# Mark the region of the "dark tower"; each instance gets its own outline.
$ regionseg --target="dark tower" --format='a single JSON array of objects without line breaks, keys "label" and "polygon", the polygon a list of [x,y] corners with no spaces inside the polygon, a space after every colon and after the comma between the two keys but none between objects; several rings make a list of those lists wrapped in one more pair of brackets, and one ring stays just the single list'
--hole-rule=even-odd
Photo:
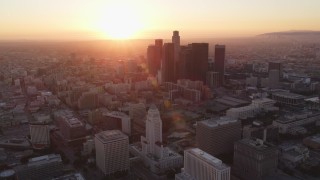
[{"label": "dark tower", "polygon": [[206,83],[206,74],[208,70],[208,56],[209,44],[207,43],[193,43],[188,46],[192,49],[191,52],[191,59],[189,59],[188,58],[189,62],[185,62],[187,63],[187,71],[188,75],[191,80],[198,80],[203,82]]},{"label": "dark tower", "polygon": [[215,45],[215,72],[218,72],[219,74],[219,85],[223,85],[224,83],[225,66],[225,45]]},{"label": "dark tower", "polygon": [[165,43],[163,47],[162,66],[162,82],[175,82],[175,79],[174,74],[175,76],[174,67],[174,44],[172,43]]}]

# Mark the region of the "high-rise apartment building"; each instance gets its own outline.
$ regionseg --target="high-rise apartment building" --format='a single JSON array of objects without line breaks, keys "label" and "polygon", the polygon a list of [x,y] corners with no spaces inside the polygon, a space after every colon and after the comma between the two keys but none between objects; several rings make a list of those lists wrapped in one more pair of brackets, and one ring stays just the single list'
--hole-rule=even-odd
[{"label": "high-rise apartment building", "polygon": [[275,146],[258,139],[257,140],[249,139],[242,139],[234,144],[234,170],[236,175],[243,179],[248,180],[253,180],[251,179],[259,180],[268,175],[274,173],[277,167],[278,159],[278,148]]},{"label": "high-rise apartment building", "polygon": [[225,45],[215,45],[215,57],[214,62],[215,60],[215,65],[214,67],[216,72],[218,72],[220,77],[219,76],[220,81],[219,79],[219,84],[222,85],[224,84],[225,65]]},{"label": "high-rise apartment building", "polygon": [[129,170],[129,141],[128,136],[122,133],[121,131],[117,130],[111,130],[109,131],[104,131],[99,133],[95,135],[96,162],[97,167],[106,175],[110,175],[115,173],[118,172],[125,172]]},{"label": "high-rise apartment building", "polygon": [[185,150],[184,153],[184,168],[182,173],[176,175],[175,178],[177,180],[229,180],[230,178],[230,168],[219,159],[197,148],[192,148],[194,149]]},{"label": "high-rise apartment building", "polygon": [[227,117],[221,117],[219,118],[210,119],[202,121],[197,123],[196,132],[196,140],[199,148],[204,151],[214,156],[233,152],[233,143],[241,139],[241,122],[236,119]]}]

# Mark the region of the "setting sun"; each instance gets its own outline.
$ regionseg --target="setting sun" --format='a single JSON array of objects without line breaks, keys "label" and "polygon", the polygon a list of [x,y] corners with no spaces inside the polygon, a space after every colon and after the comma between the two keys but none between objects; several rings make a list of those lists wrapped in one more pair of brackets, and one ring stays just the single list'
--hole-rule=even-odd
[{"label": "setting sun", "polygon": [[139,30],[143,29],[142,28],[142,23],[138,15],[132,8],[124,6],[121,4],[113,4],[115,5],[108,6],[108,7],[105,14],[103,15],[99,26],[100,26],[102,32],[105,37],[113,39],[124,39],[133,38]]}]

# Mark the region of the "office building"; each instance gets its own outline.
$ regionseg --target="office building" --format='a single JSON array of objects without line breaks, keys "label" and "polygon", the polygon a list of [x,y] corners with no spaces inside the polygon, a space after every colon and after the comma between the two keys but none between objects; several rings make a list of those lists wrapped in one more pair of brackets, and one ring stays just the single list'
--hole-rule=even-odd
[{"label": "office building", "polygon": [[218,72],[220,77],[219,76],[220,81],[219,79],[219,84],[222,85],[224,84],[225,66],[225,45],[215,45],[215,72]]},{"label": "office building", "polygon": [[236,175],[245,180],[250,180],[254,179],[257,180],[261,180],[265,176],[273,174],[277,170],[278,156],[278,149],[276,146],[267,143],[262,140],[256,139],[258,140],[248,139],[242,139],[234,144],[234,171]]},{"label": "office building", "polygon": [[136,144],[132,144],[130,148],[131,153],[139,157],[143,160],[145,166],[149,168],[153,173],[160,174],[164,173],[168,170],[174,168],[179,168],[182,166],[183,160],[182,156],[175,152],[169,149],[166,145],[162,140],[162,121],[160,117],[160,113],[158,109],[153,105],[149,109],[147,114],[146,127],[146,136],[141,136],[141,142]]},{"label": "office building", "polygon": [[175,65],[174,58],[174,44],[172,43],[165,43],[163,47],[162,66],[161,64],[162,72],[162,82],[175,82],[175,74],[174,63]]},{"label": "office building", "polygon": [[196,132],[196,141],[199,148],[204,151],[214,156],[215,156],[227,153],[231,153],[233,150],[233,143],[241,139],[241,122],[236,119],[232,118],[224,117],[219,117],[221,118],[216,118],[204,120],[197,123]]},{"label": "office building", "polygon": [[18,179],[29,179],[36,180],[51,179],[55,177],[60,176],[63,174],[63,166],[62,162],[61,157],[62,156],[54,154],[50,154],[44,156],[36,157],[29,159],[28,163],[24,165],[21,165],[14,167],[15,172],[16,171]]},{"label": "office building", "polygon": [[197,148],[192,148],[194,149],[185,150],[184,153],[184,165],[183,172],[175,176],[175,180],[230,180],[230,167],[225,164],[219,159]]},{"label": "office building", "polygon": [[180,40],[179,31],[173,31],[172,42],[174,45],[174,67],[175,75],[175,79],[177,79],[178,75],[178,69],[179,67],[177,66],[182,64],[179,64],[180,59],[179,54],[180,56]]},{"label": "office building", "polygon": [[77,118],[76,118],[72,112],[67,110],[59,110],[61,111],[56,111],[54,114],[54,118],[57,124],[60,129],[61,134],[63,137],[65,141],[70,141],[80,139],[86,136],[87,133],[84,124]]},{"label": "office building", "polygon": [[156,74],[154,75],[158,75],[157,74],[161,69],[161,63],[162,59],[163,40],[161,39],[155,39],[155,44],[154,59],[154,69]]},{"label": "office building", "polygon": [[156,49],[155,45],[149,45],[147,49],[147,61],[149,73],[155,76],[156,74],[155,56],[155,49]]},{"label": "office building", "polygon": [[127,172],[129,169],[129,141],[128,136],[122,133],[121,131],[117,130],[112,130],[108,131],[104,131],[99,133],[95,135],[96,162],[97,167],[105,174],[103,175],[109,175],[113,174],[117,172]]},{"label": "office building", "polygon": [[193,44],[189,44],[189,46],[191,49],[191,58],[187,60],[192,61],[190,62],[186,62],[186,69],[187,79],[201,81],[204,83],[206,83],[206,74],[208,70],[208,54],[209,44],[207,43],[191,43]]}]

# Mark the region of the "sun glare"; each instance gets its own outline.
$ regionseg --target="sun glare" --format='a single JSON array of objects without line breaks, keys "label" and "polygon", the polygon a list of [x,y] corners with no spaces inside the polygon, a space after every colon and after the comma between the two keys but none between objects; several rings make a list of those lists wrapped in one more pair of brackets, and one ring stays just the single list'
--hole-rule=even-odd
[{"label": "sun glare", "polygon": [[111,5],[113,6],[109,6],[102,18],[101,23],[100,21],[101,30],[105,37],[112,39],[124,39],[133,38],[139,31],[142,27],[142,23],[139,19],[138,14],[134,12],[134,10],[128,7],[126,7],[122,5]]}]

